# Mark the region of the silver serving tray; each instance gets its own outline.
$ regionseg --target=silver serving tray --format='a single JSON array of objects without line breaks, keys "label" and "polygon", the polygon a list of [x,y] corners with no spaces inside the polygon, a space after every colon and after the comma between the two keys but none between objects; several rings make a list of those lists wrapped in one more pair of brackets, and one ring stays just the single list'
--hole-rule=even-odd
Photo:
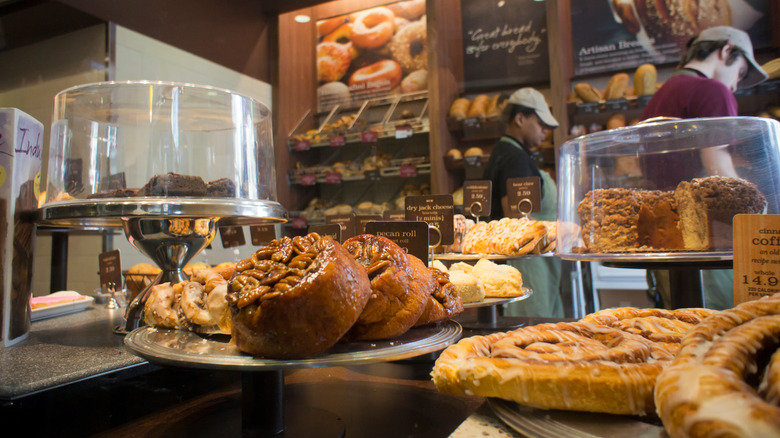
[{"label": "silver serving tray", "polygon": [[522,287],[523,295],[515,297],[486,298],[481,301],[468,303],[463,303],[464,309],[485,307],[501,305],[524,300],[530,297],[533,293],[531,289],[526,287]]},{"label": "silver serving tray", "polygon": [[308,359],[284,360],[256,358],[239,351],[227,335],[206,336],[187,331],[144,326],[134,330],[125,337],[124,344],[131,352],[156,364],[211,369],[251,371],[279,370],[293,368],[306,368],[353,365],[406,359],[443,349],[461,338],[462,328],[457,322],[450,320],[443,323],[413,328],[403,335],[391,340],[381,341],[338,343],[323,354]]}]

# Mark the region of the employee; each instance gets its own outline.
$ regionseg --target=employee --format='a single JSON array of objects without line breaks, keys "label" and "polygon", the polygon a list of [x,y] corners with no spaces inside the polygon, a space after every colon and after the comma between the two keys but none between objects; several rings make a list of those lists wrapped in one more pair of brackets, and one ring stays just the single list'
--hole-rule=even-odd
[{"label": "employee", "polygon": [[[507,189],[507,182],[510,178],[539,176],[541,184],[541,212],[531,214],[534,219],[553,221],[557,220],[557,185],[548,173],[538,168],[531,157],[530,150],[540,146],[546,135],[547,131],[558,126],[558,122],[553,116],[543,95],[534,88],[527,87],[515,91],[508,99],[503,114],[506,123],[505,133],[493,148],[485,170],[483,178],[492,181],[492,200],[491,219],[496,220],[503,218],[509,211]],[[526,316],[563,317],[563,312],[558,283],[561,276],[561,264],[559,259],[552,257],[538,257],[510,263],[521,271],[525,285],[533,291],[532,297],[518,303],[510,304],[505,310],[505,314]]]},{"label": "employee", "polygon": [[[766,80],[768,76],[755,61],[751,40],[744,31],[728,26],[717,26],[705,30],[688,42],[686,51],[674,73],[654,95],[643,110],[642,119],[657,117],[695,118],[704,117],[725,117],[738,115],[737,101],[733,93],[739,88],[752,87]],[[727,148],[710,148],[686,159],[677,153],[666,162],[659,162],[665,154],[645,161],[652,172],[659,189],[669,189],[681,181],[683,175],[717,175],[738,177]],[[706,307],[720,310],[733,306],[733,270],[704,270],[701,275]],[[647,271],[652,295],[655,289],[667,308],[670,304],[668,271]]]}]

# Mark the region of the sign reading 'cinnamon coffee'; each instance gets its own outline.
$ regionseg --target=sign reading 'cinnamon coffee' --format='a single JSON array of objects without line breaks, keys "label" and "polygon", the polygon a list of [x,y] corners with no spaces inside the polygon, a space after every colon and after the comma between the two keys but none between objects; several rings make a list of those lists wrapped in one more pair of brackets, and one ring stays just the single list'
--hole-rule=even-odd
[{"label": "sign reading 'cinnamon coffee'", "polygon": [[328,224],[324,225],[314,225],[309,227],[308,230],[309,233],[316,233],[322,236],[327,236],[332,238],[338,242],[343,244],[342,235],[342,226],[339,224]]},{"label": "sign reading 'cinnamon coffee'", "polygon": [[742,214],[734,217],[733,226],[733,255],[734,305],[753,300],[780,292],[780,215],[752,215]]},{"label": "sign reading 'cinnamon coffee'", "polygon": [[507,216],[513,218],[522,218],[532,213],[541,211],[541,179],[538,177],[525,177],[521,178],[511,178],[507,180],[507,190],[509,209]]},{"label": "sign reading 'cinnamon coffee'", "polygon": [[431,233],[431,246],[445,245],[451,245],[454,241],[454,212],[452,195],[433,195],[409,196],[405,198],[405,215],[407,221],[423,221],[427,223],[438,230],[438,233]]},{"label": "sign reading 'cinnamon coffee'", "polygon": [[231,248],[245,245],[246,243],[245,237],[242,226],[225,226],[223,227],[218,227],[223,247],[224,248]]},{"label": "sign reading 'cinnamon coffee'", "polygon": [[276,239],[276,233],[274,225],[254,225],[250,227],[250,235],[252,244],[256,246],[261,246],[266,244],[271,241]]},{"label": "sign reading 'cinnamon coffee'", "polygon": [[101,285],[101,291],[108,294],[109,286],[113,287],[116,292],[122,289],[123,282],[121,269],[120,250],[114,250],[99,254],[99,274]]},{"label": "sign reading 'cinnamon coffee'", "polygon": [[427,265],[428,263],[428,255],[429,227],[428,223],[420,221],[405,221],[401,222],[381,221],[373,221],[366,224],[366,233],[384,237],[387,238],[400,246],[409,254],[413,255],[421,260]]},{"label": "sign reading 'cinnamon coffee'", "polygon": [[488,180],[472,180],[464,182],[464,192],[463,207],[465,213],[473,217],[489,216],[491,211],[492,203],[492,181]]},{"label": "sign reading 'cinnamon coffee'", "polygon": [[337,224],[341,225],[341,236],[343,240],[348,239],[356,235],[356,220],[354,212],[349,214],[341,215],[336,215],[326,216],[326,224]]}]

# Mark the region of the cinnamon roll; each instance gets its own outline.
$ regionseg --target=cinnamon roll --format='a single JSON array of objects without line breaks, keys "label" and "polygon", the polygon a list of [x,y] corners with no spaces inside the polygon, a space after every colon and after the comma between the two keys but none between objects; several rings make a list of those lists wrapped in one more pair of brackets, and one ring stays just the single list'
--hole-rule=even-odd
[{"label": "cinnamon roll", "polygon": [[445,321],[463,312],[463,302],[453,283],[450,281],[448,273],[432,267],[427,268],[432,275],[434,282],[434,288],[426,304],[425,309],[414,326],[419,326],[432,323]]}]

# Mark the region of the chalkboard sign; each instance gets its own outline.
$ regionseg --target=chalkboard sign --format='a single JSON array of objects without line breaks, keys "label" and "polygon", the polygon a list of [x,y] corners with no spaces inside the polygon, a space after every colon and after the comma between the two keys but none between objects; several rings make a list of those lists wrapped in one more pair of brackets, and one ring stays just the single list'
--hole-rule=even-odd
[{"label": "chalkboard sign", "polygon": [[463,39],[465,88],[470,91],[481,89],[514,86],[549,81],[548,39],[546,17],[546,3],[532,0],[509,0],[493,2],[486,2],[482,0],[461,0]]}]

